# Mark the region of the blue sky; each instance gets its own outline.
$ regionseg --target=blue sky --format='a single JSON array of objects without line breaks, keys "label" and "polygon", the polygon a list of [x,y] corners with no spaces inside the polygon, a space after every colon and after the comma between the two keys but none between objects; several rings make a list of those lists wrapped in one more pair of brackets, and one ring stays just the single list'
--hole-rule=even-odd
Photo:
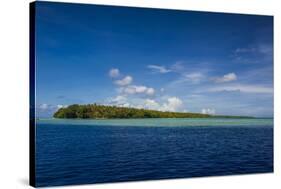
[{"label": "blue sky", "polygon": [[273,117],[273,16],[263,16],[199,12],[102,6],[57,3],[37,2],[36,9],[36,108],[38,117],[49,117],[60,107],[76,103],[81,104],[94,103],[161,110],[166,111],[196,112],[213,114],[236,115],[244,115],[264,117]]}]

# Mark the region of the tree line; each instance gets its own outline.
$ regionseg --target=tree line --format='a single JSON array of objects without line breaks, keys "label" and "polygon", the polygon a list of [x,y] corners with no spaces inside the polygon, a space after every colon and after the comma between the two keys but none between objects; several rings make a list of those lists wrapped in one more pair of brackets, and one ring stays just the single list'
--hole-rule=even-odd
[{"label": "tree line", "polygon": [[144,109],[130,108],[126,107],[110,106],[94,104],[92,104],[82,105],[74,104],[67,107],[58,109],[54,114],[53,116],[56,118],[65,118],[98,119],[103,119],[126,118],[208,118],[213,116],[206,114],[195,113],[175,112],[168,112]]}]

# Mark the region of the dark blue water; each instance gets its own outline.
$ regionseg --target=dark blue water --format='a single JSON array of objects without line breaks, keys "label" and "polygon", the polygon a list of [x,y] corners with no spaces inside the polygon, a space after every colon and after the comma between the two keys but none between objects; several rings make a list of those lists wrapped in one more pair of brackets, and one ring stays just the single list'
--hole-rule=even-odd
[{"label": "dark blue water", "polygon": [[258,173],[273,172],[273,126],[221,126],[169,127],[107,126],[52,124],[38,123],[36,133],[36,186],[47,186],[81,184],[126,181],[161,179],[190,177]]}]

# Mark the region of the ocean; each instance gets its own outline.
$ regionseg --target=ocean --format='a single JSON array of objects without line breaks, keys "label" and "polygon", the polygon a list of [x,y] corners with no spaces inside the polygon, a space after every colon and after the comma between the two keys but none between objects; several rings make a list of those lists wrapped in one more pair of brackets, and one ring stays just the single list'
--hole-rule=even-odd
[{"label": "ocean", "polygon": [[128,181],[150,180],[209,176],[214,176],[273,172],[273,119],[239,119],[219,118],[165,119],[127,119],[93,120],[49,119],[40,119],[36,121],[36,187],[49,186],[85,184]]}]

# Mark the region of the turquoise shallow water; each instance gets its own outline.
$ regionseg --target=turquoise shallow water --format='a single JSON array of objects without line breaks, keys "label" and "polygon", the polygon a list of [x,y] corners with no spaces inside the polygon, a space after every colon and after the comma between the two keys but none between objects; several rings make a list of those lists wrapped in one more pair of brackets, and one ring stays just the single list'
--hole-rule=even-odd
[{"label": "turquoise shallow water", "polygon": [[50,124],[76,125],[87,125],[102,126],[106,125],[111,126],[158,126],[156,127],[163,126],[172,126],[176,127],[189,126],[273,126],[273,119],[269,118],[265,119],[240,119],[218,118],[158,118],[154,119],[153,117],[149,119],[105,119],[101,120],[87,119],[41,119],[37,120],[37,123]]}]

